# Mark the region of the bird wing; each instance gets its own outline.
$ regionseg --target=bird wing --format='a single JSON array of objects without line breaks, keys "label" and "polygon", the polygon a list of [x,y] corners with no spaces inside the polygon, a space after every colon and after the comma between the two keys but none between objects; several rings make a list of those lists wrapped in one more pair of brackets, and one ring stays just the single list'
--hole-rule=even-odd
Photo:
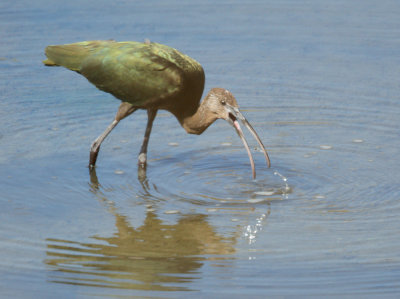
[{"label": "bird wing", "polygon": [[132,42],[124,43],[111,43],[108,45],[104,45],[85,58],[82,62],[79,72],[98,88],[134,105],[138,107],[150,107],[153,105],[161,106],[162,100],[177,94],[182,90],[184,75],[183,71],[172,58],[176,54],[173,54],[174,49],[168,47],[167,51],[172,53],[166,53],[155,44],[148,44]]},{"label": "bird wing", "polygon": [[84,60],[98,50],[114,42],[112,41],[85,41],[71,44],[57,45],[51,45],[46,47],[45,52],[47,59],[42,62],[47,66],[62,66],[71,70],[78,72],[80,72],[81,67]]}]

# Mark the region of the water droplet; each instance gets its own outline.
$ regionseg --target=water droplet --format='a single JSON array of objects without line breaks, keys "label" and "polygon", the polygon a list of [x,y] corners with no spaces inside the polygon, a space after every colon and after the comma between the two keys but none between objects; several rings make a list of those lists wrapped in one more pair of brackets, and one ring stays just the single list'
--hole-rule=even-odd
[{"label": "water droplet", "polygon": [[276,171],[275,170],[274,175],[278,175],[283,181],[285,184],[285,189],[286,191],[290,190],[290,189],[287,182],[287,178],[279,173],[280,172]]}]

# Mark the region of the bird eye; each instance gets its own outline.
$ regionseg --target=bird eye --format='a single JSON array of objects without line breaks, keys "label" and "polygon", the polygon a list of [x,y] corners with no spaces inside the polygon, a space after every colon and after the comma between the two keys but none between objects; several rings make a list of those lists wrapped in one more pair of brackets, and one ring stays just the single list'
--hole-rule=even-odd
[{"label": "bird eye", "polygon": [[226,101],[225,100],[221,100],[221,104],[224,105],[226,104]]}]

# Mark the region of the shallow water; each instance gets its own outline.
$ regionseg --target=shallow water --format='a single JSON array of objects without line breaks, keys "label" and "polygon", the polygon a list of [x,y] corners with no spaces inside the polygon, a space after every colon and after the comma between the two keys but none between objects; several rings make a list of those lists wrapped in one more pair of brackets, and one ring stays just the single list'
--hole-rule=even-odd
[{"label": "shallow water", "polygon": [[[176,1],[116,2],[111,7],[107,1],[70,1],[56,6],[52,1],[5,1],[0,4],[0,200],[1,206],[0,245],[2,257],[0,264],[0,296],[5,297],[35,298],[111,296],[186,297],[261,297],[271,295],[394,296],[400,292],[400,200],[399,124],[400,4],[396,1],[308,1],[301,4],[296,1],[203,1],[200,5]],[[86,166],[91,142],[111,123],[119,101],[99,91],[77,74],[60,68],[48,68],[41,66],[45,45],[108,38],[119,40],[151,40],[176,47],[202,63],[207,75],[206,89],[216,86],[228,88],[237,98],[243,112],[260,135],[270,154],[272,167],[268,169],[251,136],[247,133],[256,163],[257,179],[253,181],[246,152],[233,129],[226,122],[218,121],[201,136],[187,135],[171,114],[161,111],[155,121],[149,148],[149,164],[146,173],[138,172],[136,162],[147,114],[141,110],[122,122],[102,145],[96,173],[90,174]]]}]

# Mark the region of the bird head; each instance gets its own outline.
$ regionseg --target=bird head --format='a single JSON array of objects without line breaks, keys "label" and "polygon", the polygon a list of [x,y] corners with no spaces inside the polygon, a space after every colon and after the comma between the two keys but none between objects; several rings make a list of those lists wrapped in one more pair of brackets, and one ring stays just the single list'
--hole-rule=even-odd
[{"label": "bird head", "polygon": [[223,119],[230,122],[230,117],[229,115],[230,111],[230,107],[235,108],[239,108],[236,100],[232,93],[225,89],[221,88],[212,88],[207,95],[206,99],[208,102],[208,106],[209,110],[213,113],[216,119]]},{"label": "bird head", "polygon": [[210,111],[213,113],[215,118],[223,119],[233,126],[243,143],[247,151],[250,160],[253,176],[254,179],[256,175],[255,172],[254,161],[247,142],[245,138],[242,130],[238,121],[239,119],[242,123],[250,132],[257,141],[261,148],[265,156],[268,167],[270,167],[270,160],[268,155],[262,142],[258,135],[254,129],[240,111],[236,100],[232,93],[225,89],[221,88],[212,88],[206,97]]}]

